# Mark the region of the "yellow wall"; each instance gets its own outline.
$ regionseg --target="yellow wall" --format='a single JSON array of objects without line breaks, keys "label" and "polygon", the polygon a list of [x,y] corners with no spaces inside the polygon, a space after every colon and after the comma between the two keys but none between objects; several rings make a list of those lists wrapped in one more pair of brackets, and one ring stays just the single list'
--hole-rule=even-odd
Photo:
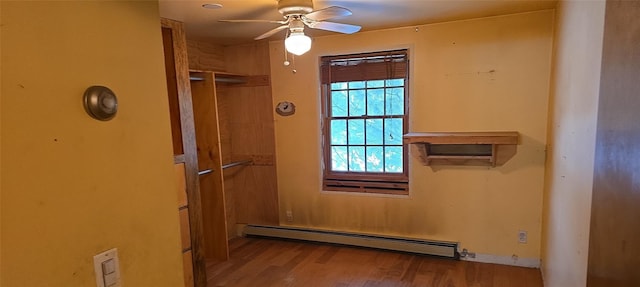
[{"label": "yellow wall", "polygon": [[[270,44],[274,104],[284,100],[293,101],[298,109],[292,117],[275,116],[278,178],[281,223],[286,225],[285,212],[291,209],[294,219],[291,225],[309,227],[457,241],[470,251],[510,258],[514,255],[536,262],[540,255],[540,239],[547,117],[552,39],[553,10],[379,31],[363,32],[352,35],[335,35],[315,38],[311,52],[295,59],[296,74],[283,65],[283,42],[275,41]],[[321,171],[318,58],[323,55],[351,53],[409,47],[411,60],[410,131],[472,131],[513,130],[520,132],[521,140],[517,155],[501,167],[439,167],[433,170],[422,165],[412,156],[410,164],[410,196],[397,198],[321,192]],[[517,230],[528,230],[529,244],[518,244]]]},{"label": "yellow wall", "polygon": [[593,178],[596,128],[604,21],[605,1],[561,1],[558,5],[556,20],[556,42],[554,48],[554,62],[549,124],[549,142],[544,207],[544,221],[542,257],[543,261],[542,268],[545,279],[545,287],[586,286],[592,187]]},{"label": "yellow wall", "polygon": [[[124,286],[178,286],[183,285],[175,186],[173,178],[172,151],[158,9],[157,1],[77,1],[55,2],[1,1],[2,43],[2,106],[1,115],[2,131],[2,207],[1,285],[5,287],[20,286],[94,286],[93,255],[114,247],[118,248]],[[83,109],[81,100],[85,88],[95,84],[107,85],[118,95],[120,111],[113,121],[101,122],[90,118]]]}]

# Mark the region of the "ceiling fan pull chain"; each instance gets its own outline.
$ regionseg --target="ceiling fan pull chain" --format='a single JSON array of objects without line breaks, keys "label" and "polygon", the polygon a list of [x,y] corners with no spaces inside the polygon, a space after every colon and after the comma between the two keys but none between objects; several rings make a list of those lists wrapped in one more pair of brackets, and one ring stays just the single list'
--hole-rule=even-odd
[{"label": "ceiling fan pull chain", "polygon": [[[290,64],[290,62],[288,60],[288,52],[286,48],[286,47],[283,49],[284,51],[285,60],[283,64],[285,65],[283,66],[289,66]],[[289,35],[290,32],[287,29],[287,33],[286,31],[284,39],[286,40],[286,39]]]},{"label": "ceiling fan pull chain", "polygon": [[296,66],[295,58],[296,58],[294,54],[290,55],[292,56],[292,62],[293,66],[292,73],[295,74],[297,73]]}]

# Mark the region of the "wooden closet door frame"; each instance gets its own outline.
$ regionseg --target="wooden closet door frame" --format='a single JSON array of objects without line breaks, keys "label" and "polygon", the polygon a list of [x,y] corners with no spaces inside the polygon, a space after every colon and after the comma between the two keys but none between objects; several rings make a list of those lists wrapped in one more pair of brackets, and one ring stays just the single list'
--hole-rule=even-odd
[{"label": "wooden closet door frame", "polygon": [[206,287],[206,263],[204,253],[203,230],[201,200],[199,185],[197,151],[195,137],[195,130],[191,91],[190,84],[186,38],[184,31],[183,23],[177,21],[161,18],[161,24],[162,28],[171,29],[175,67],[175,73],[176,77],[182,135],[182,142],[184,154],[186,189],[188,202],[189,224],[190,228],[194,283],[194,287]]}]

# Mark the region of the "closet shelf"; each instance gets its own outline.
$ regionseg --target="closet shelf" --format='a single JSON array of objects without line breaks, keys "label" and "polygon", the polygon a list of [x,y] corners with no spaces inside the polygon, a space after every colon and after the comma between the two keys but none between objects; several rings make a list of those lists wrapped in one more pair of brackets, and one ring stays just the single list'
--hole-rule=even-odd
[{"label": "closet shelf", "polygon": [[246,84],[248,80],[249,76],[245,75],[234,74],[225,72],[206,71],[196,70],[190,70],[189,74],[191,81],[205,81],[205,74],[213,73],[215,82],[219,83],[236,84]]},{"label": "closet shelf", "polygon": [[259,87],[261,86],[266,87],[270,86],[270,79],[269,75],[248,75],[236,74],[225,72],[208,71],[196,70],[190,70],[189,73],[191,81],[205,81],[213,75],[214,81],[222,86],[245,87]]},{"label": "closet shelf", "polygon": [[411,144],[416,152],[416,156],[423,164],[428,166],[435,165],[471,165],[490,166],[495,167],[503,164],[516,154],[519,136],[518,132],[512,131],[505,131],[503,132],[424,132],[408,133],[403,136],[403,143],[407,144]]}]

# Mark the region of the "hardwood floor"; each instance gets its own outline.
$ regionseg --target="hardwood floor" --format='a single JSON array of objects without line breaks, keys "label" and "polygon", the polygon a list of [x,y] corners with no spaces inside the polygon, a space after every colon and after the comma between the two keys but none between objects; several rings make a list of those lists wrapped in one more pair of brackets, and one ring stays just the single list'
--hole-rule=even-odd
[{"label": "hardwood floor", "polygon": [[478,287],[482,286],[499,287],[543,287],[540,271],[536,269],[445,259],[402,253],[301,242],[254,238],[236,238],[229,241],[230,253],[230,260],[223,262],[209,262],[207,268],[208,287],[221,286],[300,286],[308,287],[323,286],[338,286],[342,287],[359,286],[368,287],[417,286]]}]

